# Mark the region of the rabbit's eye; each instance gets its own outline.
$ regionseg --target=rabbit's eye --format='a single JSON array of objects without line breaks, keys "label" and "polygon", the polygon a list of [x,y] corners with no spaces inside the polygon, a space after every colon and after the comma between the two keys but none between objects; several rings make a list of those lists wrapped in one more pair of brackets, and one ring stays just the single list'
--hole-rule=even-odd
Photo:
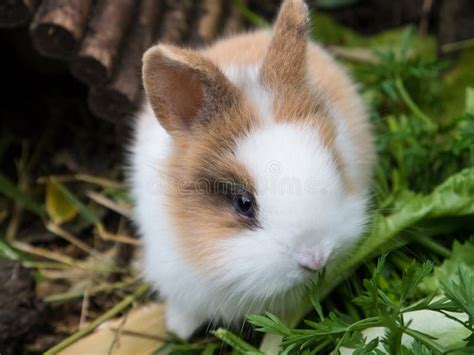
[{"label": "rabbit's eye", "polygon": [[234,197],[234,207],[238,213],[246,217],[253,218],[255,213],[254,205],[253,201],[248,196],[239,194]]}]

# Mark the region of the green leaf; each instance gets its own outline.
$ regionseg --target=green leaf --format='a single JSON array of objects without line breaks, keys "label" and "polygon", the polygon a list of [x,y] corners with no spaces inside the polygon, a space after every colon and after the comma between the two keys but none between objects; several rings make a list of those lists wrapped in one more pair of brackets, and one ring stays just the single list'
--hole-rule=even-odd
[{"label": "green leaf", "polygon": [[[373,351],[378,347],[379,343],[379,338],[377,337],[366,343],[366,338],[362,338],[362,342],[356,347],[351,347],[355,349],[355,350],[352,355],[363,355],[372,354]],[[346,344],[343,344],[347,347],[350,347]],[[359,336],[362,337],[361,333]]]},{"label": "green leaf", "polygon": [[334,312],[330,312],[329,317],[319,322],[315,322],[307,320],[304,323],[314,329],[311,333],[315,336],[319,336],[338,334],[347,332],[349,330],[350,324],[342,319]]},{"label": "green leaf", "polygon": [[2,239],[4,238],[0,236],[0,258],[4,258],[12,260],[21,260],[21,255],[6,241]]},{"label": "green leaf", "polygon": [[250,354],[263,354],[263,353],[237,336],[231,332],[222,328],[220,328],[213,332],[216,337],[220,339],[229,345],[236,350],[240,351],[241,353]]},{"label": "green leaf", "polygon": [[447,259],[439,266],[435,267],[432,275],[425,278],[418,288],[424,292],[428,293],[433,292],[440,288],[440,280],[449,280],[455,282],[458,280],[458,271],[459,267],[462,267],[468,277],[469,276],[474,277],[474,242],[467,242],[462,244],[454,240],[451,256]]},{"label": "green leaf", "polygon": [[414,27],[410,26],[404,30],[402,36],[402,38],[400,42],[400,58],[403,59],[407,58],[407,54],[412,44],[414,32],[415,32]]},{"label": "green leaf", "polygon": [[366,40],[365,38],[350,29],[340,25],[329,16],[319,12],[312,15],[312,24],[311,35],[316,41],[328,44],[334,44],[350,46],[355,46],[363,44]]},{"label": "green leaf", "polygon": [[466,95],[465,112],[469,114],[474,115],[474,89],[473,87],[470,87],[466,88]]},{"label": "green leaf", "polygon": [[218,349],[218,345],[213,343],[210,343],[206,345],[204,350],[202,351],[202,355],[210,355],[214,354],[214,352]]},{"label": "green leaf", "polygon": [[436,338],[432,336],[417,330],[409,328],[404,328],[404,332],[417,340],[428,348],[436,352],[437,353],[441,353],[441,354],[445,353],[444,347],[438,344],[435,340]]},{"label": "green leaf", "polygon": [[57,183],[55,183],[50,180],[47,184],[46,191],[46,209],[50,218],[57,224],[60,224],[72,220],[77,214],[77,210],[71,202],[69,198],[58,187]]},{"label": "green leaf", "polygon": [[336,8],[350,5],[354,4],[358,2],[358,0],[318,0],[316,5],[320,8],[328,9],[332,9]]},{"label": "green leaf", "polygon": [[427,59],[435,59],[437,52],[437,44],[436,39],[432,36],[422,36],[416,33],[410,25],[406,27],[403,27],[389,30],[382,32],[371,37],[368,42],[368,45],[379,52],[381,52],[389,50],[395,53],[399,53],[405,57],[410,57],[416,55],[419,57]]},{"label": "green leaf", "polygon": [[46,219],[46,214],[43,208],[37,203],[27,194],[21,191],[14,183],[10,181],[7,177],[0,173],[0,193],[2,193],[9,198],[19,203],[25,207],[28,210],[43,219]]},{"label": "green leaf", "polygon": [[430,262],[424,262],[421,266],[414,261],[404,272],[402,279],[400,294],[400,301],[402,306],[406,300],[412,296],[418,286],[428,274],[430,274],[433,269],[433,264]]},{"label": "green leaf", "polygon": [[256,331],[264,332],[278,335],[283,336],[287,336],[292,334],[291,330],[280,320],[274,315],[268,312],[264,316],[260,315],[249,315],[247,318],[249,322],[256,327]]},{"label": "green leaf", "polygon": [[474,70],[472,70],[472,63],[474,63],[474,49],[468,49],[463,51],[452,68],[446,74],[442,79],[443,87],[442,95],[444,104],[444,112],[447,117],[454,117],[462,114],[465,107],[465,91],[467,87],[474,87]]},{"label": "green leaf", "polygon": [[262,17],[256,13],[251,10],[246,5],[242,0],[233,0],[233,6],[237,8],[240,12],[244,18],[257,27],[267,27],[271,25]]},{"label": "green leaf", "polygon": [[412,342],[410,347],[404,347],[402,354],[411,355],[432,355],[432,352],[427,348],[420,342],[416,340]]},{"label": "green leaf", "polygon": [[[385,328],[385,331],[381,341],[385,350],[390,354],[399,354],[402,346],[402,341],[403,329],[395,326],[395,323],[390,329],[389,327]],[[393,321],[389,323],[394,323]]]},{"label": "green leaf", "polygon": [[467,328],[474,332],[474,275],[469,274],[463,267],[458,267],[457,276],[458,281],[446,280],[440,280],[441,285],[444,295],[457,307],[456,311],[465,313],[469,316],[469,320]]},{"label": "green leaf", "polygon": [[325,275],[326,269],[323,269],[323,271],[319,273],[316,274],[311,280],[311,282],[308,288],[308,291],[311,302],[318,315],[320,319],[320,320],[324,320],[324,317],[321,304],[321,297],[320,293],[321,289],[321,285],[324,279]]},{"label": "green leaf", "polygon": [[387,215],[380,213],[376,213],[373,217],[373,222],[370,231],[352,257],[347,260],[342,266],[342,270],[348,270],[356,265],[368,256],[374,253],[385,244],[389,242],[405,229],[427,219],[470,215],[474,214],[474,203],[472,203],[472,196],[474,196],[474,168],[468,168],[452,176],[436,188],[428,195],[414,195],[408,199],[404,198],[404,202],[402,206],[391,214]]}]

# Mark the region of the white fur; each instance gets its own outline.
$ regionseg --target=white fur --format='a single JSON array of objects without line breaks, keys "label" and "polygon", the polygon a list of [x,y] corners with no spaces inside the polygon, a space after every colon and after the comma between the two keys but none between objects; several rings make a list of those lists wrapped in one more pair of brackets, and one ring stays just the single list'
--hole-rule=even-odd
[{"label": "white fur", "polygon": [[[364,199],[347,195],[344,191],[329,152],[319,144],[320,138],[309,128],[285,124],[271,124],[255,131],[238,144],[237,156],[252,174],[257,184],[258,219],[262,227],[253,231],[248,231],[227,239],[219,246],[222,251],[222,258],[216,260],[220,271],[219,282],[232,290],[240,299],[241,308],[229,307],[231,311],[227,316],[236,316],[235,312],[246,314],[248,310],[260,312],[270,309],[277,314],[286,315],[301,298],[301,290],[297,287],[307,280],[309,275],[300,266],[310,254],[321,260],[326,260],[347,249],[355,242],[363,227],[365,211]],[[267,301],[277,297],[281,303],[271,306]],[[260,308],[252,309],[254,300],[260,300]]]},{"label": "white fur", "polygon": [[[203,274],[185,260],[175,245],[175,236],[171,230],[167,213],[166,179],[161,171],[171,148],[171,138],[159,124],[147,103],[137,119],[135,141],[131,151],[132,179],[132,194],[135,201],[135,221],[144,240],[144,276],[156,285],[162,297],[167,300],[167,325],[169,329],[186,338],[200,325],[207,320],[222,320],[230,324],[248,314],[270,311],[285,318],[303,297],[302,284],[308,279],[309,273],[303,270],[300,265],[310,263],[323,264],[328,258],[335,259],[336,254],[350,247],[361,233],[365,215],[365,196],[349,196],[344,190],[330,154],[320,143],[320,138],[313,128],[286,124],[277,124],[272,120],[271,95],[260,86],[257,81],[259,66],[228,67],[223,70],[234,84],[243,88],[257,109],[263,125],[237,144],[236,156],[251,173],[257,184],[258,219],[262,228],[231,236],[217,246],[216,266],[211,273]],[[337,131],[344,132],[342,120]],[[344,146],[343,151],[350,151],[351,146]]]}]

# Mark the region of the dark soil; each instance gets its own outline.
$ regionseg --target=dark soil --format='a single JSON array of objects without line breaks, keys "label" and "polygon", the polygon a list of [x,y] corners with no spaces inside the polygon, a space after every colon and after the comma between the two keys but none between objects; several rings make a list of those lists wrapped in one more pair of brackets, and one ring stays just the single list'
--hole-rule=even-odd
[{"label": "dark soil", "polygon": [[0,351],[1,355],[16,354],[22,346],[35,338],[38,331],[45,324],[46,316],[46,307],[44,303],[37,298],[35,290],[35,282],[28,269],[24,268],[18,263],[0,259],[0,285],[2,285],[0,296]]}]

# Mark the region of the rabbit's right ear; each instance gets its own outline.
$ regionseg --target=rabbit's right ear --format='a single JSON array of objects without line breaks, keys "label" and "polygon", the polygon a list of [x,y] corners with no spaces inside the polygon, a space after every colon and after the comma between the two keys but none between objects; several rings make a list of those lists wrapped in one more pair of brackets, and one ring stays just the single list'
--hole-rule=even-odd
[{"label": "rabbit's right ear", "polygon": [[261,80],[266,86],[274,89],[285,88],[292,88],[304,82],[306,71],[306,52],[310,20],[308,8],[304,0],[285,0],[282,4],[276,21],[274,27],[271,41],[262,65],[261,74]]},{"label": "rabbit's right ear", "polygon": [[212,118],[217,116],[220,110],[224,110],[231,105],[236,96],[235,88],[216,65],[206,58],[195,52],[168,45],[158,45],[151,48],[143,55],[143,79],[145,91],[153,111],[163,127],[172,135],[179,134],[189,134],[199,127],[205,126]]}]

